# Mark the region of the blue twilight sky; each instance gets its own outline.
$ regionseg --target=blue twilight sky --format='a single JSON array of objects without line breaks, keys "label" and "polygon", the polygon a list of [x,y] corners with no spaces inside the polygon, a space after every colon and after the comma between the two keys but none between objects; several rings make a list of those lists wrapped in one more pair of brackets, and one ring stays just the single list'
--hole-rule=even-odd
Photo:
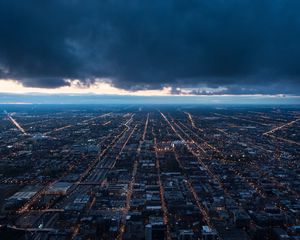
[{"label": "blue twilight sky", "polygon": [[[241,101],[254,101],[299,102],[300,84],[300,13],[300,0],[193,0],[188,1],[176,0],[132,0],[128,1],[118,0],[91,0],[87,1],[71,0],[42,1],[38,0],[0,0],[0,91],[3,99],[4,93],[41,93],[64,94],[77,93],[89,100],[89,92],[95,100],[100,98],[102,94],[123,95],[130,99],[130,95],[147,96],[163,101],[191,101],[190,98],[162,98],[158,96],[194,96],[193,101],[197,102],[205,99],[197,96],[206,96],[206,101]],[[50,96],[44,96],[45,101]],[[101,94],[95,98],[94,94]],[[16,103],[20,96],[15,98]]]}]

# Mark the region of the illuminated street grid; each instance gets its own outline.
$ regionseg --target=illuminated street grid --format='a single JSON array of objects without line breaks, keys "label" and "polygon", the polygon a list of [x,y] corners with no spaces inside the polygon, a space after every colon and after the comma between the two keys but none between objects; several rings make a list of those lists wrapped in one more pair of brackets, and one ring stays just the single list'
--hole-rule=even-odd
[{"label": "illuminated street grid", "polygon": [[296,107],[223,107],[205,107],[185,106],[175,107],[159,106],[155,107],[115,106],[110,107],[92,106],[13,106],[1,106],[0,133],[0,183],[1,192],[0,239],[85,239],[240,239],[300,239],[300,200],[300,110]]}]

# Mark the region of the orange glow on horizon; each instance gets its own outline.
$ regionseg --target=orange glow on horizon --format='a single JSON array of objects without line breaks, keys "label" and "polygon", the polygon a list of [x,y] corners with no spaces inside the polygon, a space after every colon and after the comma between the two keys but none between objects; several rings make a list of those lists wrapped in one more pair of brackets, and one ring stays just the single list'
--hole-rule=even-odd
[{"label": "orange glow on horizon", "polygon": [[71,86],[65,86],[57,88],[44,88],[24,87],[20,82],[11,79],[7,80],[0,79],[0,93],[16,93],[20,94],[31,93],[57,94],[86,94],[90,93],[95,94],[104,94],[108,95],[112,94],[117,95],[125,95],[148,96],[164,96],[171,95],[171,87],[166,87],[162,89],[158,90],[146,90],[130,91],[122,89],[117,88],[113,86],[109,83],[104,81],[97,81],[93,84],[88,86],[82,86],[79,80],[69,80]]}]

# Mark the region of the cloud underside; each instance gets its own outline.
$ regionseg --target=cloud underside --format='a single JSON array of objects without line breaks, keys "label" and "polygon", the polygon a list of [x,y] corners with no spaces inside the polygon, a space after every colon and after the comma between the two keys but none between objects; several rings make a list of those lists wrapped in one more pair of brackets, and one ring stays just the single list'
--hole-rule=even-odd
[{"label": "cloud underside", "polygon": [[[0,0],[0,79],[16,79],[26,87],[55,88],[71,84],[65,79],[79,79],[82,85],[92,85],[98,78],[107,79],[115,87],[132,91],[144,89],[161,89],[165,87],[171,87],[174,93],[190,92],[194,94],[213,93],[252,94],[260,93],[267,94],[299,94],[300,90],[300,43],[300,2],[289,0],[196,0],[184,1],[180,0],[150,1],[133,0],[129,1],[107,0],[102,1],[94,0],[85,1],[73,0],[44,1],[36,0],[20,1],[16,0]],[[207,92],[196,89],[210,89]]]}]

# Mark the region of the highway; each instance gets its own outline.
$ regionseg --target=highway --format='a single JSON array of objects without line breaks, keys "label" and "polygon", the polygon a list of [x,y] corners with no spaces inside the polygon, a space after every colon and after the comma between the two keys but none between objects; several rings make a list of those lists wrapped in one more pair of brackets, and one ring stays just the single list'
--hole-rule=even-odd
[{"label": "highway", "polygon": [[24,128],[8,113],[5,111],[6,115],[13,125],[16,126],[17,129],[21,131],[24,135],[28,135]]},{"label": "highway", "polygon": [[190,122],[193,128],[200,131],[202,131],[204,130],[196,126],[195,122],[194,121],[193,117],[190,113],[185,111],[184,113],[187,115]]},{"label": "highway", "polygon": [[290,122],[277,127],[272,129],[271,130],[264,133],[262,134],[265,135],[269,135],[274,133],[279,130],[287,127],[292,125],[296,123],[300,120],[300,118],[295,120],[294,120]]}]

